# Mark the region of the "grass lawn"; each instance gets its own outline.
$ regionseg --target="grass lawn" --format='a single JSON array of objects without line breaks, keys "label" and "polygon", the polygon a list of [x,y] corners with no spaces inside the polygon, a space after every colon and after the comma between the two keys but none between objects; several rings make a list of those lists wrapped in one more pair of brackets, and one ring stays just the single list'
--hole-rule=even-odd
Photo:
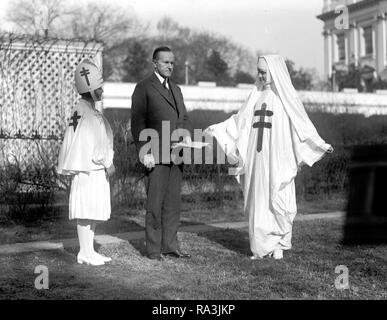
[{"label": "grass lawn", "polygon": [[[10,243],[75,238],[77,237],[76,230],[76,222],[68,220],[68,206],[60,206],[53,209],[55,210],[52,214],[41,217],[36,213],[24,221],[20,221],[16,222],[7,220],[0,221],[0,245]],[[188,200],[184,198],[181,216],[181,225],[198,223],[202,224],[218,222],[225,222],[248,221],[243,212],[243,201],[237,201],[225,200],[220,204],[215,201],[206,202],[202,198],[200,202],[196,202],[191,198]],[[97,234],[111,234],[142,230],[145,223],[145,210],[141,209],[133,209],[125,207],[113,209],[110,221],[98,224],[96,231]],[[345,210],[345,200],[343,196],[329,197],[331,198],[317,199],[312,198],[306,200],[298,199],[298,208],[299,214],[318,213]]]},{"label": "grass lawn", "polygon": [[[75,250],[41,252],[6,256],[0,256],[0,299],[387,299],[387,245],[343,247],[340,243],[342,232],[342,221],[338,219],[328,220],[298,221],[294,226],[293,249],[284,253],[284,260],[278,261],[269,258],[253,261],[249,259],[249,248],[247,230],[215,230],[203,233],[180,233],[182,248],[190,252],[193,257],[187,260],[171,259],[162,262],[152,261],[143,256],[144,248],[144,240],[101,247],[100,251],[113,257],[113,263],[100,267],[91,267],[75,264]],[[49,270],[49,289],[39,291],[34,288],[35,277],[34,270],[37,265],[46,265]],[[338,264],[348,266],[350,288],[346,290],[335,289],[335,268]]]}]

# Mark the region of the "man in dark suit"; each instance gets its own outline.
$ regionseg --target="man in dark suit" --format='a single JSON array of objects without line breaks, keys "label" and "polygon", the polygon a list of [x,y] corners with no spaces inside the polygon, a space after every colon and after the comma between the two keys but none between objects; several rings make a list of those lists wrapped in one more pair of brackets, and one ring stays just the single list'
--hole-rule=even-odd
[{"label": "man in dark suit", "polygon": [[[171,256],[179,258],[189,258],[190,255],[180,250],[177,235],[180,220],[181,194],[181,187],[183,164],[176,164],[171,161],[171,132],[177,129],[185,129],[186,135],[185,140],[189,141],[192,130],[180,88],[170,80],[174,65],[174,55],[168,47],[159,47],[154,51],[153,56],[154,73],[137,84],[132,96],[131,119],[131,130],[141,163],[143,163],[146,171],[145,182],[147,194],[146,213],[146,246],[147,254],[150,259],[163,260],[165,256]],[[142,154],[143,147],[149,142],[141,140],[140,134],[145,130],[153,130],[159,136],[159,142],[156,141],[156,147],[146,154]],[[169,125],[170,131],[165,130],[165,125]]]}]

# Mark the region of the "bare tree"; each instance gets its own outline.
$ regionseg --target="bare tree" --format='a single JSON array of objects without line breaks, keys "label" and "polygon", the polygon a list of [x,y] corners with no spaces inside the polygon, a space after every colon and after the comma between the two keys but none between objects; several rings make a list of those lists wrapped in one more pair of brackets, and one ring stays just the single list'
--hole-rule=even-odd
[{"label": "bare tree", "polygon": [[34,34],[41,30],[48,30],[49,35],[70,38],[74,38],[91,39],[103,41],[109,46],[125,38],[139,36],[144,34],[148,28],[140,22],[131,6],[123,6],[102,2],[95,3],[91,1],[79,3],[75,2],[68,3],[64,0],[15,0],[10,3],[6,16],[6,20],[12,23],[17,31],[29,34]]},{"label": "bare tree", "polygon": [[158,33],[158,37],[159,37],[161,41],[167,41],[168,39],[175,38],[179,38],[183,41],[187,41],[191,35],[191,31],[189,28],[180,26],[178,23],[171,18],[167,16],[166,16],[161,19],[158,22],[156,26]]},{"label": "bare tree", "polygon": [[94,3],[89,1],[85,3],[73,6],[67,12],[66,24],[68,28],[64,28],[67,36],[79,38],[84,38],[97,40],[105,42],[109,46],[126,38],[139,36],[146,32],[147,26],[143,26],[137,17],[132,7],[115,5],[107,3]]},{"label": "bare tree", "polygon": [[64,12],[64,0],[16,0],[11,2],[10,1],[6,16],[6,20],[14,25],[17,31],[29,34],[33,34],[43,29],[55,34],[55,24]]},{"label": "bare tree", "polygon": [[250,50],[234,42],[228,38],[219,34],[206,31],[200,31],[179,25],[176,21],[169,17],[162,17],[157,24],[157,31],[156,36],[150,39],[150,47],[154,47],[162,44],[171,46],[176,53],[175,61],[176,67],[174,74],[175,82],[184,83],[185,77],[185,61],[189,63],[191,78],[193,82],[201,80],[203,77],[208,78],[207,62],[206,62],[212,51],[216,51],[228,66],[228,72],[231,77],[237,72],[244,72],[249,74],[254,77],[256,70],[256,58]]}]

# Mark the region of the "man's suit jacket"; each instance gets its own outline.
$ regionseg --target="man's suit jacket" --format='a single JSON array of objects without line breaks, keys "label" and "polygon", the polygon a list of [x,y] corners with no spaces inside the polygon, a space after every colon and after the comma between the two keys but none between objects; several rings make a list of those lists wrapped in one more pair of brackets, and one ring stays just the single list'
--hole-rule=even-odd
[{"label": "man's suit jacket", "polygon": [[[148,142],[144,141],[139,141],[139,137],[142,130],[147,129],[153,129],[157,131],[160,140],[159,147],[159,161],[165,163],[171,163],[168,161],[162,161],[162,141],[170,140],[170,135],[175,129],[182,128],[187,129],[192,134],[192,126],[189,119],[180,88],[170,80],[169,87],[173,94],[174,100],[169,94],[155,74],[153,72],[152,75],[137,84],[132,96],[131,117],[131,130],[138,153],[142,146]],[[169,136],[163,138],[162,125],[162,121],[169,121],[170,125],[170,129]],[[154,154],[155,158],[158,156]]]}]

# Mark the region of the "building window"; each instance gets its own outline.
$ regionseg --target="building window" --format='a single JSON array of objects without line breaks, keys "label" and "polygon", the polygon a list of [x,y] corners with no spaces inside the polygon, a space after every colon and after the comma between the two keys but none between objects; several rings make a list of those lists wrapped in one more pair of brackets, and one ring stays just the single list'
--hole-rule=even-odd
[{"label": "building window", "polygon": [[373,53],[373,33],[372,26],[368,26],[363,28],[363,33],[364,51],[365,55],[372,55]]},{"label": "building window", "polygon": [[344,33],[340,34],[337,34],[337,41],[338,55],[339,61],[344,61],[346,58],[345,41],[345,37]]}]

